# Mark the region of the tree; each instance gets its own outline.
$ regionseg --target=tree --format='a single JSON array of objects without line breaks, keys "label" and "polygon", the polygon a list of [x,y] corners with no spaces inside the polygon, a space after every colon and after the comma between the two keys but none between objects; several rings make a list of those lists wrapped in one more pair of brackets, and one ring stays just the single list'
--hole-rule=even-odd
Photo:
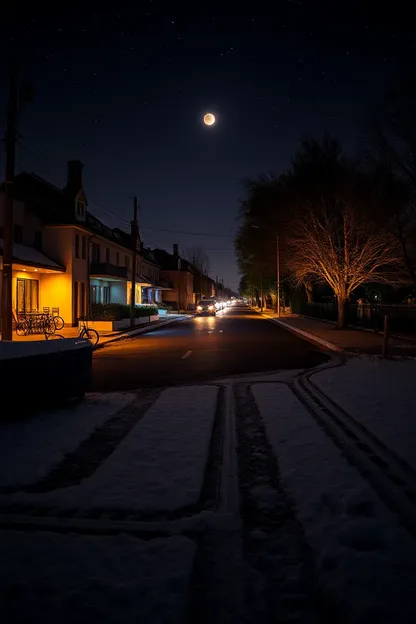
[{"label": "tree", "polygon": [[372,218],[349,198],[340,194],[329,203],[323,196],[317,205],[309,204],[305,206],[303,216],[295,220],[291,243],[293,254],[292,270],[295,281],[299,285],[307,281],[326,282],[333,290],[338,302],[338,328],[344,328],[346,324],[346,306],[351,293],[359,286],[367,282],[390,283],[400,282],[403,278],[401,273],[402,259],[395,239],[381,226],[377,228]]},{"label": "tree", "polygon": [[410,279],[416,287],[416,73],[412,71],[399,76],[398,82],[387,94],[384,104],[379,107],[378,119],[373,122],[369,135],[366,157],[366,162],[378,188],[385,215],[390,216],[391,231],[398,239]]},{"label": "tree", "polygon": [[210,264],[210,260],[208,255],[202,247],[196,246],[185,249],[184,257],[199,271],[204,274],[206,274],[209,272]]},{"label": "tree", "polygon": [[281,294],[288,290],[288,273],[287,234],[290,225],[291,215],[286,203],[285,176],[276,177],[272,175],[244,181],[244,188],[245,194],[240,203],[240,226],[234,242],[238,265],[247,287],[251,293],[254,288],[259,289],[261,284],[264,295],[270,297],[275,306],[276,301],[277,255],[276,237],[279,233],[280,254]]}]

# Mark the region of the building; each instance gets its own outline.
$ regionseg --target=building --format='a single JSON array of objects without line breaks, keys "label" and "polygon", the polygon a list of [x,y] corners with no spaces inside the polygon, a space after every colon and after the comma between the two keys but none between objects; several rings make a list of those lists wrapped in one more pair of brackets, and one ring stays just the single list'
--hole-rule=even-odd
[{"label": "building", "polygon": [[174,309],[178,310],[178,302],[180,298],[180,309],[185,310],[192,309],[195,305],[194,278],[195,270],[191,263],[179,256],[178,245],[174,244],[172,254],[162,249],[153,249],[153,257],[160,267],[160,279],[172,287],[168,290],[163,291],[163,303],[170,306]]},{"label": "building", "polygon": [[194,288],[195,300],[196,304],[199,300],[206,298],[212,298],[216,297],[216,285],[215,281],[206,275],[202,272],[194,268]]},{"label": "building", "polygon": [[141,302],[147,304],[158,303],[162,303],[167,292],[171,291],[173,287],[172,283],[165,279],[166,280],[161,279],[160,274],[160,266],[156,261],[154,251],[145,247],[142,242],[140,245],[140,273],[146,281],[146,284],[142,284],[141,293]]},{"label": "building", "polygon": [[[136,267],[132,267],[133,249],[130,235],[118,229],[111,229],[90,213],[82,179],[83,165],[78,161],[69,161],[66,187],[61,189],[33,174],[22,173],[16,176],[14,183],[14,222],[12,302],[15,315],[54,309],[63,317],[66,325],[76,325],[79,318],[86,316],[89,303],[120,303],[125,304],[130,302],[132,270],[136,270],[136,304],[148,299],[148,289],[153,288],[152,301],[157,301],[161,290],[156,288],[159,280],[159,267],[156,261],[140,256],[140,250],[144,248],[138,240]],[[0,189],[0,248],[1,260],[3,251],[4,189]],[[2,281],[0,278],[0,298]]]}]

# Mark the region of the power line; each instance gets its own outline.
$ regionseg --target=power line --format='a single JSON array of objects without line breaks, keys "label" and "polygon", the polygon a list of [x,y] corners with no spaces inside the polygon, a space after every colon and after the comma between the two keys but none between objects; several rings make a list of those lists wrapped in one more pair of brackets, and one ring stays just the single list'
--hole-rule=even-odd
[{"label": "power line", "polygon": [[[198,236],[214,238],[218,238],[233,239],[235,235],[201,232],[186,231],[164,228],[159,228],[145,227],[140,224],[140,230],[154,232],[162,232],[192,236]],[[130,222],[122,218],[111,210],[100,200],[92,196],[89,192],[88,194],[92,201],[92,203],[101,208],[104,214],[116,219],[120,223],[126,226],[130,227]],[[52,168],[52,164],[43,156],[37,151],[36,152],[25,143],[18,139],[18,145],[32,155],[50,169]],[[213,249],[208,251],[235,251],[230,249]],[[158,247],[161,245],[152,237],[149,234],[148,237],[154,240]],[[60,179],[65,186],[66,181],[61,176]]]},{"label": "power line", "polygon": [[198,232],[194,232],[177,230],[157,228],[153,228],[141,226],[141,230],[147,230],[157,232],[163,232],[181,234],[196,236],[214,237],[223,238],[233,238],[233,235],[227,235],[214,233]]}]

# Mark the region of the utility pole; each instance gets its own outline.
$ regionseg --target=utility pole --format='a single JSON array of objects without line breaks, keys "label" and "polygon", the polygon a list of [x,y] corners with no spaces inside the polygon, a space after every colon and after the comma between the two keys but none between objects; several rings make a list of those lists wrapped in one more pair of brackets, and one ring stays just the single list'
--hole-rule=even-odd
[{"label": "utility pole", "polygon": [[181,259],[179,255],[178,256],[177,260],[178,278],[178,314],[180,314],[181,307],[180,296],[180,286],[181,272],[180,274],[181,268]]},{"label": "utility pole", "polygon": [[277,257],[276,255],[277,261],[277,315],[279,319],[280,317],[280,255],[279,240],[279,236],[277,233],[276,238],[276,251]]},{"label": "utility pole", "polygon": [[131,324],[131,328],[133,329],[135,325],[135,314],[136,292],[136,273],[137,255],[138,233],[138,205],[137,198],[135,195],[134,200],[134,210],[133,219],[131,223],[132,252],[132,264],[131,287],[131,302],[130,300],[131,311],[130,309],[131,314],[130,318]]},{"label": "utility pole", "polygon": [[261,292],[260,297],[261,295],[261,301],[260,308],[262,313],[263,311],[263,278],[261,274],[260,288]]},{"label": "utility pole", "polygon": [[2,308],[2,340],[12,340],[13,336],[12,325],[12,275],[13,253],[13,191],[15,164],[15,149],[17,126],[18,104],[18,68],[16,59],[11,59],[9,67],[9,94],[7,116],[7,124],[5,137],[6,153],[5,184],[5,200],[4,223],[3,246],[3,273],[2,296],[3,307]]}]

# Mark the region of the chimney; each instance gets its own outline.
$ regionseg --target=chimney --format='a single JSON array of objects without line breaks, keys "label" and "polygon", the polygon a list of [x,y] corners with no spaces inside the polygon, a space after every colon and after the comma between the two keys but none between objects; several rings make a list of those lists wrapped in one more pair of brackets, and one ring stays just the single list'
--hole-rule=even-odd
[{"label": "chimney", "polygon": [[173,255],[174,257],[178,257],[179,256],[178,245],[179,244],[173,244]]},{"label": "chimney", "polygon": [[66,188],[70,193],[75,195],[79,192],[83,185],[82,178],[83,166],[84,166],[82,162],[77,160],[72,160],[67,162],[67,183]]}]

